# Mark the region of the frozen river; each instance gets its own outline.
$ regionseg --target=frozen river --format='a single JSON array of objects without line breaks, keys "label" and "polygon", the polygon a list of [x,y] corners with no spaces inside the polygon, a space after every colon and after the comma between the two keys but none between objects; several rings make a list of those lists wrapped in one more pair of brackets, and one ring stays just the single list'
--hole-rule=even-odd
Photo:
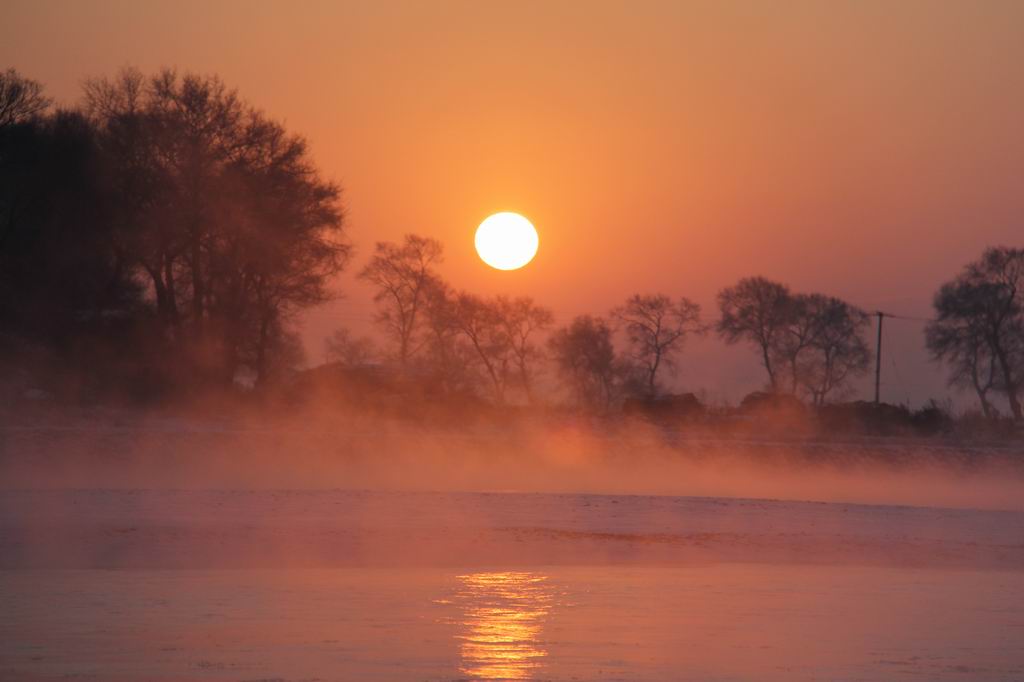
[{"label": "frozen river", "polygon": [[56,570],[3,572],[0,589],[0,678],[7,680],[105,680],[113,682],[207,680],[451,680],[474,679],[585,680],[1010,680],[1024,679],[1024,573],[1008,572],[753,564],[684,567],[568,566],[460,571],[432,569],[152,570]]},{"label": "frozen river", "polygon": [[710,498],[557,494],[420,493],[275,490],[82,490],[0,490],[0,679],[15,681],[95,680],[112,682],[527,679],[542,680],[1024,680],[1024,512]]}]

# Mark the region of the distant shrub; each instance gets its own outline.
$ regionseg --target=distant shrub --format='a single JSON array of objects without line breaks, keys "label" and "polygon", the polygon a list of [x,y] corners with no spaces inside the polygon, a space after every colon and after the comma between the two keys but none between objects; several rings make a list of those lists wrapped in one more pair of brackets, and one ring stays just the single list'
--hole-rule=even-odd
[{"label": "distant shrub", "polygon": [[915,430],[923,434],[932,435],[950,430],[952,423],[952,419],[948,408],[941,405],[933,399],[925,406],[911,414],[911,423]]},{"label": "distant shrub", "polygon": [[796,397],[789,394],[757,391],[749,394],[742,399],[738,411],[742,414],[755,414],[802,413],[806,411],[806,406]]},{"label": "distant shrub", "polygon": [[707,414],[707,409],[695,394],[690,393],[672,394],[654,397],[629,398],[624,401],[622,411],[624,415],[649,419],[653,421],[665,422],[689,421],[703,419]]}]

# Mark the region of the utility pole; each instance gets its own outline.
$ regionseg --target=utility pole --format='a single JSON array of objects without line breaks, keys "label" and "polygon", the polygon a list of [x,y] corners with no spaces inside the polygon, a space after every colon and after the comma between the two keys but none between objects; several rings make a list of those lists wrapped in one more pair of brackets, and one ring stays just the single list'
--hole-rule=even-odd
[{"label": "utility pole", "polygon": [[875,396],[874,401],[877,406],[880,402],[880,383],[881,361],[882,333],[883,319],[886,314],[880,311],[876,311],[877,321],[876,365],[875,372]]}]

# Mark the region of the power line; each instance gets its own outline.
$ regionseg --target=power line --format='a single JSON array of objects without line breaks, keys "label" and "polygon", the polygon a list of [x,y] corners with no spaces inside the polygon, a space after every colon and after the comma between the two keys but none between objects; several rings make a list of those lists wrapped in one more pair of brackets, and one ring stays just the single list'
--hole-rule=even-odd
[{"label": "power line", "polygon": [[928,322],[933,322],[938,321],[933,318],[925,318],[912,316],[900,315],[888,313],[884,313],[885,316],[891,318],[911,321]]},{"label": "power line", "polygon": [[[876,364],[875,369],[875,392],[874,401],[876,405],[880,403],[881,370],[882,356],[883,326],[883,322],[884,318],[931,323],[935,321],[933,318],[925,318],[889,313],[880,310],[876,310],[874,314],[877,318]],[[892,358],[893,370],[896,371],[894,358]]]}]

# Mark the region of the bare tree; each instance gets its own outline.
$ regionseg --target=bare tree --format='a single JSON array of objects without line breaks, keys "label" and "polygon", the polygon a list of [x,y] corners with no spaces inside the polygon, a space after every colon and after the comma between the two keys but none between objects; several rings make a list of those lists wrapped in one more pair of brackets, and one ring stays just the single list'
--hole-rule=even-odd
[{"label": "bare tree", "polygon": [[806,382],[807,366],[810,361],[805,356],[811,352],[822,323],[819,317],[822,297],[817,294],[789,294],[787,318],[781,328],[781,332],[775,336],[769,352],[778,373],[783,366],[789,369],[789,382],[787,387],[783,388],[781,378],[776,373],[777,389],[795,395]]},{"label": "bare tree", "polygon": [[537,304],[530,297],[520,297],[513,299],[498,297],[494,303],[499,322],[503,328],[517,373],[518,379],[527,399],[531,404],[535,403],[533,382],[536,366],[543,357],[542,349],[534,341],[536,335],[550,329],[554,319],[551,311]]},{"label": "bare tree", "polygon": [[460,293],[455,300],[453,323],[468,342],[476,357],[490,386],[495,400],[500,404],[505,402],[507,389],[514,362],[514,357],[511,340],[506,330],[497,304],[467,293]]},{"label": "bare tree", "polygon": [[376,359],[375,345],[372,339],[364,336],[354,336],[348,328],[338,328],[325,341],[325,357],[328,362],[334,362],[346,367],[357,367],[371,362]]},{"label": "bare tree", "polygon": [[[959,318],[947,317],[945,319],[930,323],[926,328],[926,344],[935,361],[947,363],[950,367],[949,385],[974,389],[985,417],[994,417],[997,413],[988,396],[997,384],[999,374],[995,356],[986,342],[981,321],[974,317]],[[955,287],[944,288],[937,296],[945,299],[941,303],[937,301],[936,308],[958,308],[962,303],[950,299],[967,292],[957,291]]]},{"label": "bare tree", "polygon": [[157,314],[167,338],[180,341],[183,321],[181,310],[183,292],[189,279],[184,271],[183,257],[187,244],[178,220],[176,207],[180,199],[167,156],[160,151],[167,145],[160,139],[175,127],[154,114],[146,77],[137,69],[125,68],[112,78],[89,79],[84,86],[85,110],[99,131],[99,140],[106,163],[106,174],[111,192],[115,199],[110,219],[118,237],[117,246],[141,267],[151,282]]},{"label": "bare tree", "polygon": [[210,318],[235,307],[214,299],[211,267],[218,261],[219,229],[234,222],[234,216],[227,215],[226,196],[238,191],[226,184],[228,168],[235,152],[243,145],[245,104],[215,76],[181,75],[167,68],[148,79],[128,68],[112,79],[95,79],[85,83],[85,106],[103,132],[102,142],[110,160],[112,183],[120,196],[117,218],[124,242],[152,280],[160,315],[182,341],[181,327],[188,326],[192,359],[201,373],[218,374],[223,382],[233,377],[238,345],[221,337],[238,326]]},{"label": "bare tree", "polygon": [[225,214],[210,253],[209,286],[220,320],[244,336],[249,317],[255,317],[255,327],[247,333],[258,341],[257,352],[251,361],[258,379],[265,374],[268,332],[274,324],[281,325],[298,311],[330,300],[329,281],[346,266],[352,251],[343,229],[343,215],[340,205],[340,187],[321,179],[309,158],[306,140],[286,132],[283,127],[253,111],[246,118],[245,145],[226,173],[237,194],[229,194]]},{"label": "bare tree", "polygon": [[[929,347],[934,357],[953,364],[953,379],[966,371],[977,374],[976,388],[993,389],[1005,395],[1015,420],[1023,418],[1020,393],[1024,375],[1024,249],[996,247],[986,250],[980,259],[967,265],[958,277],[942,286],[934,301],[937,316],[926,331]],[[984,377],[986,357],[995,369],[996,377]],[[984,344],[983,352],[980,346],[972,350],[971,344]]]},{"label": "bare tree", "polygon": [[306,355],[301,336],[287,320],[282,321],[274,319],[260,336],[248,335],[240,337],[240,354],[246,358],[260,358],[260,363],[246,362],[245,364],[257,372],[255,379],[258,387],[277,385],[284,383],[306,364]]},{"label": "bare tree", "polygon": [[423,327],[424,347],[423,360],[429,373],[443,393],[450,395],[471,393],[480,382],[476,367],[476,353],[464,339],[457,323],[458,308],[457,295],[447,283],[439,280],[428,289],[424,307]]},{"label": "bare tree", "polygon": [[44,95],[42,85],[35,81],[24,77],[12,68],[0,73],[0,129],[30,120],[44,113],[50,106],[51,100]]},{"label": "bare tree", "polygon": [[485,299],[469,293],[455,293],[444,282],[436,282],[427,292],[424,308],[424,338],[427,364],[442,385],[453,391],[464,390],[481,383],[485,384],[494,401],[500,404],[507,400],[509,389],[520,384],[528,400],[533,400],[532,381],[541,352],[534,342],[537,334],[549,327],[553,319],[551,313],[525,297],[510,299],[500,296],[493,299]]},{"label": "bare tree", "polygon": [[657,391],[657,374],[660,368],[674,369],[675,359],[687,337],[692,334],[703,334],[706,330],[700,319],[701,306],[684,297],[674,301],[664,294],[642,295],[637,294],[629,298],[624,304],[612,310],[611,315],[624,328],[633,358],[645,372],[647,395],[654,396]]},{"label": "bare tree", "polygon": [[142,113],[146,108],[149,94],[147,80],[143,72],[133,67],[124,67],[113,77],[88,78],[83,85],[83,103],[85,112],[95,121],[102,124],[108,121]]},{"label": "bare tree", "polygon": [[400,364],[405,368],[419,349],[417,334],[419,330],[420,316],[430,290],[437,285],[438,279],[434,267],[443,261],[443,247],[437,240],[410,234],[405,236],[404,242],[400,245],[389,242],[377,242],[373,257],[358,276],[373,285],[377,290],[374,298],[380,307],[377,317],[378,322],[397,347],[397,356]]},{"label": "bare tree", "polygon": [[559,375],[572,392],[578,405],[592,409],[609,409],[620,398],[629,373],[629,366],[617,357],[613,343],[611,327],[601,318],[585,315],[576,317],[569,325],[557,330],[551,335],[548,344]]},{"label": "bare tree", "polygon": [[[185,247],[182,254],[188,276],[190,317],[193,336],[201,358],[206,355],[207,349],[219,346],[230,355],[232,343],[223,344],[207,337],[208,318],[216,314],[210,279],[211,255],[209,246],[215,244],[217,228],[222,225],[223,214],[215,215],[225,193],[223,170],[244,145],[244,122],[248,109],[234,90],[229,89],[217,76],[183,75],[166,68],[149,81],[147,109],[162,133],[155,138],[159,146],[157,152],[170,176],[174,192],[173,207],[176,223],[183,231]],[[231,370],[224,366],[224,358],[202,360],[211,363],[226,379]],[[220,331],[220,321],[214,320],[215,333]]]},{"label": "bare tree", "polygon": [[866,372],[870,362],[870,350],[864,334],[870,323],[867,313],[839,299],[818,294],[801,296],[800,315],[809,321],[799,326],[811,330],[807,335],[806,351],[798,362],[795,374],[815,405],[823,405],[831,395],[847,390],[851,379]]},{"label": "bare tree", "polygon": [[787,325],[792,318],[792,300],[788,287],[759,276],[740,280],[736,285],[723,289],[717,297],[721,315],[717,328],[719,336],[729,344],[745,341],[752,343],[760,350],[762,362],[768,375],[770,388],[774,391],[780,387],[773,356]]}]

